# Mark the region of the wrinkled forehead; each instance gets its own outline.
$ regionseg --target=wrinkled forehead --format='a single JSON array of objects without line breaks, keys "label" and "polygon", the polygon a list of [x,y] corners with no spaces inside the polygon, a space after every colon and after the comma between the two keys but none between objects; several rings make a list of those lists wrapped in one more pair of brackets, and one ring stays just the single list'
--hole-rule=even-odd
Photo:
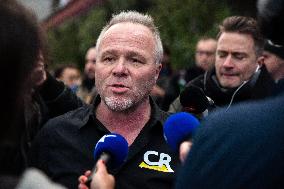
[{"label": "wrinkled forehead", "polygon": [[103,45],[114,42],[118,44],[131,43],[131,42],[135,44],[136,43],[141,45],[145,48],[149,48],[154,47],[154,38],[153,34],[150,29],[143,25],[138,23],[122,22],[124,23],[119,23],[112,26],[103,34],[101,42],[99,47],[99,51],[102,46]]},{"label": "wrinkled forehead", "polygon": [[102,39],[98,47],[98,52],[97,56],[100,57],[107,52],[113,52],[136,53],[147,58],[153,59],[155,62],[155,43],[154,36],[151,30],[147,27],[143,25],[134,23],[130,23],[122,23],[116,24],[112,26],[103,34]]}]

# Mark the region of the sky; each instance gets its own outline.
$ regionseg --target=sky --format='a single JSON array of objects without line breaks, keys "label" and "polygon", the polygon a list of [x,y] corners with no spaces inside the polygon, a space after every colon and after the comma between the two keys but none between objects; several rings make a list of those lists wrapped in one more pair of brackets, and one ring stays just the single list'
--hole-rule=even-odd
[{"label": "sky", "polygon": [[[51,14],[51,8],[52,0],[17,0],[29,9],[30,9],[35,13],[39,20],[40,21],[41,21],[45,18],[50,14]],[[63,0],[65,1],[67,0]]]}]

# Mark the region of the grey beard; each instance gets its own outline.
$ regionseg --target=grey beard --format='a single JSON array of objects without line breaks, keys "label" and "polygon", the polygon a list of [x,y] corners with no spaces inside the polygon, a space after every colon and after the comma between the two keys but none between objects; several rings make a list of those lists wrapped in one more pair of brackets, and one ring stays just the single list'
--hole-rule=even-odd
[{"label": "grey beard", "polygon": [[129,99],[120,99],[113,97],[106,97],[105,100],[106,105],[112,110],[115,111],[123,111],[128,109],[133,106],[133,101]]}]

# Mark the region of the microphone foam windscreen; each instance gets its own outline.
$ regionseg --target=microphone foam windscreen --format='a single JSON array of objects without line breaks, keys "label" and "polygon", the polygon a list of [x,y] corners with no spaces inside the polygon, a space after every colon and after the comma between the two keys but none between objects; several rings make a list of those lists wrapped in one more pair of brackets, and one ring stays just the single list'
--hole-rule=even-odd
[{"label": "microphone foam windscreen", "polygon": [[179,145],[184,141],[188,139],[192,136],[196,129],[200,124],[199,120],[195,117],[189,113],[183,112],[179,112],[168,117],[164,124],[164,136],[168,144],[175,152],[179,152]]},{"label": "microphone foam windscreen", "polygon": [[284,46],[284,24],[283,26],[284,20],[284,1],[282,0],[258,0],[257,4],[258,12],[258,21],[260,25],[260,27],[265,37],[269,39],[274,43],[280,45]]},{"label": "microphone foam windscreen", "polygon": [[198,87],[192,85],[187,87],[181,92],[180,97],[180,102],[183,107],[189,110],[189,111],[186,112],[195,113],[201,113],[205,111],[209,106],[209,102],[203,90]]},{"label": "microphone foam windscreen", "polygon": [[115,133],[111,133],[111,134],[104,135],[97,143],[94,150],[94,159],[97,161],[100,157],[103,152],[104,152],[110,155],[111,156],[111,160],[108,162],[109,168],[114,169],[115,169],[121,166],[126,160],[128,153],[128,144],[124,137],[120,135]]}]

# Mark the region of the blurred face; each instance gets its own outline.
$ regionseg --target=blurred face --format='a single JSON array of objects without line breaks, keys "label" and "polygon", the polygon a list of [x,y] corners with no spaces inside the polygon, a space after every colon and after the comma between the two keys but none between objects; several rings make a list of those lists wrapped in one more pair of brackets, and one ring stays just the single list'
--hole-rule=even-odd
[{"label": "blurred face", "polygon": [[102,99],[109,109],[116,111],[123,111],[140,103],[148,99],[150,92],[157,80],[161,66],[154,62],[154,49],[155,45],[153,36],[150,30],[143,25],[130,23],[120,23],[114,25],[105,33],[99,46],[96,67],[96,87]]},{"label": "blurred face", "polygon": [[84,70],[85,74],[89,77],[87,78],[94,79],[95,77],[95,71],[96,55],[96,51],[95,47],[93,47],[89,49],[86,54],[85,61],[85,66]]},{"label": "blurred face", "polygon": [[213,67],[214,67],[215,60],[216,42],[216,41],[212,39],[207,39],[209,40],[201,40],[197,43],[195,56],[196,64],[204,70],[206,71]]},{"label": "blurred face", "polygon": [[66,84],[67,86],[72,88],[73,86],[81,84],[80,83],[80,74],[79,70],[78,70],[74,68],[65,68],[63,72],[61,77],[59,79],[64,82],[65,86]]},{"label": "blurred face", "polygon": [[250,35],[234,33],[229,33],[224,32],[221,35],[217,43],[216,62],[215,61],[216,74],[219,82],[222,87],[227,88],[234,88],[240,86],[244,81],[249,80],[255,71],[257,67],[259,60],[256,56],[253,38]]},{"label": "blurred face", "polygon": [[35,87],[40,86],[46,79],[46,73],[45,69],[44,58],[41,52],[39,53],[41,54],[39,54],[37,62],[33,69],[31,76],[31,79],[33,83],[34,88]]},{"label": "blurred face", "polygon": [[264,63],[268,71],[276,81],[280,79],[284,78],[284,60],[283,60],[277,56],[267,51],[264,51],[263,53],[264,59]]}]

